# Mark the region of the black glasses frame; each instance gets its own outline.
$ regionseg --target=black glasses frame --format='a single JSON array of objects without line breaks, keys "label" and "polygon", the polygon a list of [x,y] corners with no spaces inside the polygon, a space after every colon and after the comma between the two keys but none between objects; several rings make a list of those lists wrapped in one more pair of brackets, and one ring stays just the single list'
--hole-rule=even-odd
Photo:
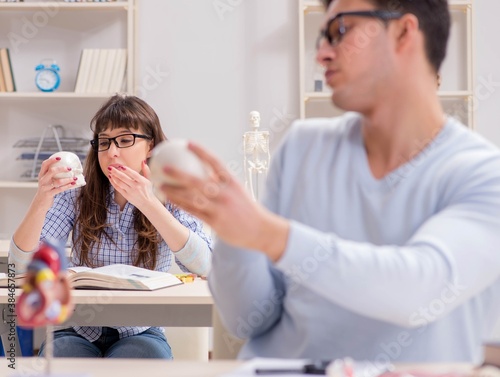
[{"label": "black glasses frame", "polygon": [[[112,138],[97,138],[90,141],[90,143],[94,151],[99,152],[103,152],[108,150],[111,146],[111,142],[113,142],[117,148],[128,148],[134,146],[137,138],[152,140],[152,137],[145,135],[130,133],[126,133],[128,134],[122,134]],[[133,143],[130,145],[123,147],[119,145],[116,139],[120,138],[125,136],[133,136]],[[107,148],[105,149],[99,149],[99,141],[102,140],[108,140],[109,144]]]},{"label": "black glasses frame", "polygon": [[[373,18],[379,19],[385,22],[392,20],[401,18],[403,15],[403,13],[397,11],[379,10],[372,10],[370,11],[359,11],[341,12],[329,20],[327,21],[326,28],[321,30],[316,42],[316,49],[319,49],[322,40],[325,38],[329,45],[333,47],[338,45],[342,40],[347,31],[344,23],[343,16],[355,16]],[[338,36],[334,37],[330,31],[332,24],[337,20],[339,21]]]}]

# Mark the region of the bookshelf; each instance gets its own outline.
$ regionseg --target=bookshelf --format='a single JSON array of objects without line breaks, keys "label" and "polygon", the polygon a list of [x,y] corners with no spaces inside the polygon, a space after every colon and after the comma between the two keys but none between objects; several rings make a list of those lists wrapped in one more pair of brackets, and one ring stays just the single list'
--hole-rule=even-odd
[{"label": "bookshelf", "polygon": [[[26,0],[12,3],[0,2],[0,46],[9,48],[16,92],[0,92],[0,166],[0,239],[10,237],[29,205],[37,187],[37,183],[20,177],[22,172],[31,164],[17,160],[20,153],[14,146],[19,139],[40,137],[48,125],[63,125],[69,136],[90,139],[91,135],[89,124],[92,117],[99,107],[112,93],[76,93],[75,89],[82,51],[86,49],[126,49],[126,67],[123,90],[128,93],[135,93],[135,78],[136,0],[118,0],[110,2],[75,2]],[[35,66],[47,58],[54,59],[61,68],[61,85],[57,91],[46,93],[39,91],[35,85]]]},{"label": "bookshelf", "polygon": [[1,9],[27,10],[53,9],[56,8],[63,10],[93,9],[102,10],[125,9],[129,6],[128,1],[120,1],[120,0],[112,2],[82,2],[74,3],[70,2],[54,1],[38,2],[26,0],[26,2],[21,2],[1,3]]},{"label": "bookshelf", "polygon": [[[450,0],[449,5],[452,18],[451,33],[448,48],[448,53],[441,69],[442,84],[438,93],[444,108],[445,112],[459,119],[470,128],[474,129],[474,111],[475,107],[474,88],[474,43],[475,39],[474,24],[474,0]],[[323,6],[319,0],[299,0],[299,77],[300,99],[300,117],[329,117],[340,115],[343,111],[333,107],[330,101],[330,90],[323,84],[322,91],[314,91],[315,87],[314,81],[318,79],[319,69],[315,62],[315,43],[318,31],[323,20],[324,12]]]},{"label": "bookshelf", "polygon": [[[118,0],[113,2],[80,2],[76,3],[64,2],[30,2],[0,3],[0,22],[4,19],[17,30],[5,27],[6,38],[0,38],[1,45],[10,47],[10,50],[16,85],[19,81],[20,75],[31,71],[31,66],[37,62],[33,61],[28,66],[19,62],[25,62],[27,58],[36,54],[37,50],[26,53],[27,48],[33,45],[41,49],[46,45],[57,45],[58,38],[64,41],[65,47],[68,51],[64,54],[59,54],[59,59],[55,59],[61,66],[63,71],[68,68],[67,62],[71,64],[70,68],[62,78],[66,85],[62,85],[57,94],[62,96],[66,94],[70,97],[93,97],[87,93],[74,94],[74,86],[78,71],[78,67],[81,51],[87,47],[103,48],[118,47],[125,48],[127,52],[126,91],[133,92],[135,65],[135,0]],[[11,96],[17,98],[32,97],[36,88],[22,79],[16,93],[0,93],[2,98]],[[94,93],[95,98],[102,98],[107,96],[100,93]],[[51,40],[43,40],[45,34],[51,34]],[[56,35],[66,31],[71,36]],[[124,26],[124,30],[119,30],[118,21]],[[75,44],[68,40],[69,36],[75,38]],[[110,35],[105,37],[109,30]],[[106,25],[111,20],[111,25]]]},{"label": "bookshelf", "polygon": [[0,98],[3,100],[14,99],[12,100],[21,99],[34,99],[43,100],[64,99],[90,99],[94,98],[103,100],[109,97],[113,93],[85,93],[65,92],[61,92],[58,91],[54,92],[49,92],[45,93],[41,92],[14,92],[10,93],[6,92],[0,92]]}]

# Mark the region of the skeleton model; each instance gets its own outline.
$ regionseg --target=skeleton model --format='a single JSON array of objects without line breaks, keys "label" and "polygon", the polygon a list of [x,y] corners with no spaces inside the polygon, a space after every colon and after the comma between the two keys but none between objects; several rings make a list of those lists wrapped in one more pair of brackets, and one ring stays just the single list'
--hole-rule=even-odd
[{"label": "skeleton model", "polygon": [[252,129],[252,131],[245,132],[243,136],[244,157],[245,179],[245,185],[250,192],[254,200],[259,200],[259,192],[266,178],[270,161],[269,142],[269,131],[260,131],[260,114],[256,111],[252,111],[249,118]]}]

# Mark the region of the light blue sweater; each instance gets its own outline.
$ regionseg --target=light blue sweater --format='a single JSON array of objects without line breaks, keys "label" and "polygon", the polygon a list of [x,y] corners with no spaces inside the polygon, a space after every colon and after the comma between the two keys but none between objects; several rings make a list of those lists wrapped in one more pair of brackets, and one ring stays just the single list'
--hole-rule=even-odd
[{"label": "light blue sweater", "polygon": [[479,362],[482,358],[481,343],[499,317],[500,307],[500,154],[497,148],[453,119],[448,119],[445,126],[432,142],[413,159],[378,181],[372,176],[363,144],[360,115],[351,113],[335,119],[314,119],[296,122],[274,157],[268,180],[265,205],[274,212],[293,221],[284,256],[274,265],[262,253],[234,248],[220,241],[216,247],[209,283],[224,324],[235,335],[249,339],[239,354],[242,359],[256,356],[324,359],[348,356],[378,362],[421,362],[450,361]]}]

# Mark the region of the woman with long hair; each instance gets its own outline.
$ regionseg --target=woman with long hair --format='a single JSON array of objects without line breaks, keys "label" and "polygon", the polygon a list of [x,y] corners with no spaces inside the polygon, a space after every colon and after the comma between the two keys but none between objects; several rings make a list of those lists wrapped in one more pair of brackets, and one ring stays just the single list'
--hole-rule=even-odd
[{"label": "woman with long hair", "polygon": [[[166,139],[155,111],[145,102],[137,97],[114,95],[100,108],[91,121],[93,137],[85,163],[84,174],[86,184],[80,188],[76,178],[56,178],[59,173],[65,172],[70,168],[56,166],[57,158],[50,158],[43,162],[38,178],[38,189],[27,213],[13,236],[10,251],[10,259],[15,265],[18,273],[24,271],[40,241],[55,243],[66,242],[71,234],[72,240],[72,252],[70,265],[97,267],[116,263],[133,265],[160,271],[168,271],[174,260],[183,271],[204,275],[209,271],[211,260],[211,239],[202,231],[202,222],[168,202],[161,201],[155,194],[149,176],[147,161],[155,145]],[[56,331],[54,335],[54,356],[59,357],[117,357],[172,358],[172,352],[161,328],[151,327],[126,327],[122,326],[98,327],[76,326]],[[45,353],[43,343],[39,354]]]}]

